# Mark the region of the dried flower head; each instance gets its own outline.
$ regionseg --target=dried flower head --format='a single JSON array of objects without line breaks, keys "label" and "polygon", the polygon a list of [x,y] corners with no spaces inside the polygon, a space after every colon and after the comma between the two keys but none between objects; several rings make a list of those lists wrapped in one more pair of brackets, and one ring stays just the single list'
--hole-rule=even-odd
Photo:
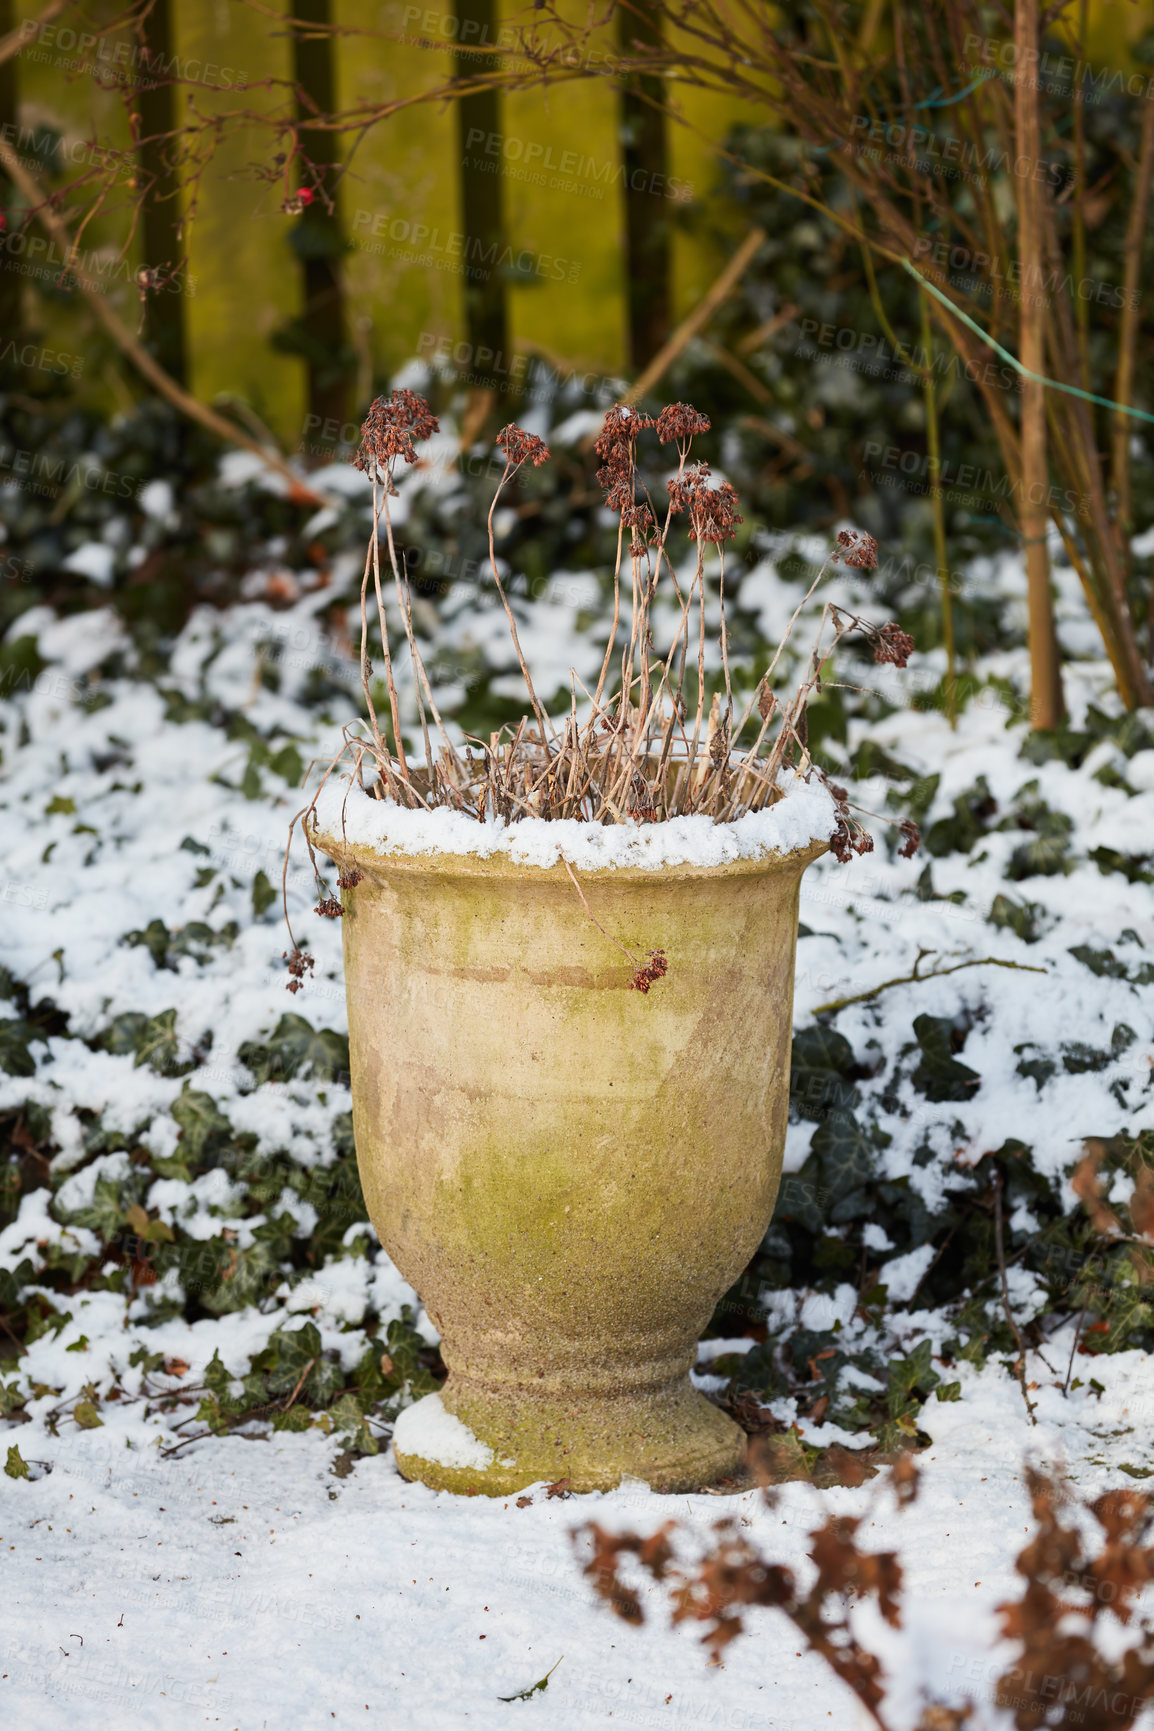
[{"label": "dried flower head", "polygon": [[362,426],[361,443],[353,460],[357,468],[370,475],[385,477],[398,455],[408,464],[416,461],[415,441],[426,439],[439,430],[439,419],[431,412],[428,402],[411,389],[399,389],[388,398],[379,397],[374,401]]},{"label": "dried flower head", "polygon": [[846,819],[839,815],[834,833],[830,839],[830,850],[836,860],[840,863],[848,863],[851,855],[852,836]]},{"label": "dried flower head", "polygon": [[873,655],[876,664],[892,664],[901,669],[907,667],[909,657],[916,648],[913,638],[892,621],[880,628],[874,640]]},{"label": "dried flower head", "polygon": [[319,901],[314,911],[321,917],[336,919],[343,917],[344,909],[339,899],[334,896],[330,895]]},{"label": "dried flower head", "polygon": [[826,780],[826,786],[835,803],[837,811],[837,825],[829,844],[831,853],[839,863],[848,863],[852,853],[863,855],[874,851],[873,837],[859,822],[849,815],[847,788]]},{"label": "dried flower head", "polygon": [[735,535],[735,526],[744,520],[737,512],[738,497],[732,486],[724,480],[716,486],[710,485],[711,469],[707,463],[700,462],[691,466],[681,478],[675,477],[667,482],[673,516],[688,513],[690,520],[688,532],[690,540],[719,544]]},{"label": "dried flower head", "polygon": [[312,956],[296,947],[291,953],[282,953],[282,959],[286,959],[291,977],[285,989],[294,994],[302,988],[307,975],[315,967],[315,961]]},{"label": "dried flower head", "polygon": [[745,521],[737,512],[739,500],[734,488],[726,481],[716,488],[706,489],[700,494],[689,533],[690,538],[718,545],[736,536],[736,526]]},{"label": "dried flower head", "polygon": [[631,452],[641,431],[654,426],[653,419],[628,406],[614,405],[606,412],[601,431],[595,443],[596,454],[604,461],[616,450],[623,448]]},{"label": "dried flower head", "polygon": [[633,511],[634,506],[634,475],[636,456],[636,441],[641,431],[653,425],[652,419],[626,407],[615,405],[606,414],[595,448],[603,463],[597,472],[597,483],[603,488],[608,509],[621,512]]},{"label": "dried flower head", "polygon": [[364,874],[358,866],[354,864],[342,869],[338,876],[338,886],[344,890],[350,890],[356,887],[363,879]]},{"label": "dried flower head", "polygon": [[518,467],[526,461],[539,468],[550,456],[549,449],[541,438],[527,432],[516,424],[511,422],[497,436],[495,444],[505,452],[507,463],[512,467]]},{"label": "dried flower head", "polygon": [[903,840],[899,850],[899,856],[903,858],[912,858],[918,852],[921,842],[921,835],[919,827],[914,820],[906,818],[902,821],[899,827]]},{"label": "dried flower head", "polygon": [[867,570],[873,570],[877,564],[878,547],[876,539],[865,531],[854,529],[840,530],[837,536],[838,545],[844,550],[840,556],[847,565]]},{"label": "dried flower head", "polygon": [[658,949],[647,952],[650,958],[649,964],[639,969],[631,981],[631,989],[647,994],[653,984],[667,973],[668,965],[664,950]]},{"label": "dried flower head", "polygon": [[656,420],[657,437],[661,443],[677,442],[683,444],[695,436],[710,431],[711,421],[689,404],[678,403],[669,406],[661,411]]}]

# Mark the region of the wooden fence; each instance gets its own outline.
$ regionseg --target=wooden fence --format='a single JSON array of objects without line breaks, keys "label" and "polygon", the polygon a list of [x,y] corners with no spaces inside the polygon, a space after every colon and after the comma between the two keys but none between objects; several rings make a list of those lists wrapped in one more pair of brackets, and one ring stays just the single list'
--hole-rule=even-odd
[{"label": "wooden fence", "polygon": [[[463,374],[517,376],[535,351],[597,378],[641,364],[714,279],[743,228],[717,201],[717,157],[694,133],[673,125],[661,141],[658,165],[637,113],[608,78],[487,100],[414,108],[377,125],[360,143],[340,188],[340,222],[347,249],[339,264],[346,339],[355,357],[343,392],[325,399],[299,354],[275,345],[302,315],[302,270],[290,236],[302,219],[283,213],[283,188],[254,176],[275,149],[270,131],[256,127],[227,135],[197,189],[167,202],[184,226],[174,240],[186,263],[168,293],[182,292],[183,356],[169,346],[168,358],[204,400],[225,392],[245,398],[288,443],[319,436],[310,407],[358,413],[372,382],[413,354],[450,354]],[[124,181],[85,232],[80,265],[138,323],[136,274],[149,238],[139,229],[123,257],[135,201],[131,180],[135,157],[125,97],[133,81],[133,38],[123,31],[90,41],[67,12],[38,31],[34,0],[0,0],[0,30],[27,21],[28,40],[14,60],[0,119],[28,162],[34,128],[60,133],[58,173],[44,184],[62,184],[103,148],[124,152]],[[297,0],[290,13],[373,27],[396,37],[335,41],[331,69],[338,106],[434,87],[450,73],[461,28],[480,14],[492,40],[510,43],[524,9],[505,0],[389,0],[369,17],[357,0]],[[237,0],[170,0],[166,55],[206,87],[194,93],[201,109],[221,113],[259,104],[238,87],[268,77],[299,78],[291,33]],[[41,242],[10,236],[9,266],[24,278],[25,319],[64,352],[82,351],[84,388],[124,399],[115,356],[100,343],[82,306],[58,293],[58,270]],[[690,95],[685,104],[696,126],[718,139],[742,116],[737,105]],[[484,291],[502,301],[503,342],[485,345]],[[148,336],[163,349],[162,322],[150,310]],[[499,209],[499,234],[486,217],[486,188]],[[170,90],[178,121],[187,91]],[[165,247],[163,216],[152,246]],[[612,31],[595,52],[613,53]]]}]

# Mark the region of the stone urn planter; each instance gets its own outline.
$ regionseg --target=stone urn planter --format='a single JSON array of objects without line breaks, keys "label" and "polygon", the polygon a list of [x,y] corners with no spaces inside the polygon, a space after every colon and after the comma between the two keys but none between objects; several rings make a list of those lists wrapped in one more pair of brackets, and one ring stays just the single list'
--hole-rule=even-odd
[{"label": "stone urn planter", "polygon": [[[500,1495],[568,1476],[574,1490],[610,1489],[629,1476],[664,1491],[695,1489],[734,1471],[743,1454],[741,1429],[690,1385],[696,1346],[718,1300],[746,1265],[770,1222],[780,1175],[788,1102],[792,999],[800,878],[833,831],[832,805],[823,789],[803,783],[781,805],[715,829],[706,817],[604,829],[619,845],[600,870],[589,859],[589,825],[527,821],[499,830],[448,812],[411,812],[343,786],[326,791],[309,839],[357,882],[345,891],[343,926],[355,1138],[366,1204],[384,1248],[421,1297],[441,1337],[448,1382],[401,1414],[393,1437],[400,1472],[439,1489]],[[633,969],[607,933],[641,955],[663,950],[669,969],[647,992],[632,989]],[[702,824],[722,856],[713,864],[657,833]],[[574,864],[587,910],[560,853]]]}]

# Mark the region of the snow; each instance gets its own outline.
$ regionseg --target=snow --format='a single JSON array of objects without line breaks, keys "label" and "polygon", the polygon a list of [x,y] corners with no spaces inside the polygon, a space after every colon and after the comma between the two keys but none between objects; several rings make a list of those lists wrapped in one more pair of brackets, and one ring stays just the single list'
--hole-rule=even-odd
[{"label": "snow", "polygon": [[[683,1555],[709,1543],[715,1520],[731,1514],[762,1553],[807,1577],[808,1533],[829,1514],[864,1515],[864,1546],[897,1550],[905,1574],[903,1629],[867,1628],[884,1661],[891,1722],[908,1731],[920,1688],[945,1701],[975,1700],[975,1731],[1006,1727],[990,1700],[1006,1659],[996,1643],[997,1605],[1021,1592],[1012,1561],[1034,1528],[1021,1467],[1025,1447],[1090,1497],[1119,1482],[1121,1463],[1137,1464],[1152,1405],[1144,1357],[1136,1352],[1098,1362],[1101,1397],[1087,1389],[1065,1397],[1046,1379],[1037,1393],[1039,1425],[1030,1431],[1016,1385],[998,1369],[963,1373],[963,1400],[926,1409],[932,1444],[919,1458],[922,1485],[913,1507],[898,1511],[882,1480],[853,1491],[784,1484],[772,1509],[753,1491],[727,1497],[654,1495],[641,1486],[561,1501],[532,1490],[532,1503],[434,1493],[399,1478],[391,1453],[359,1462],[343,1481],[330,1474],[331,1448],[320,1434],[276,1435],[267,1443],[227,1437],[163,1459],[137,1406],[106,1408],[103,1427],[30,1441],[28,1425],[14,1433],[26,1457],[51,1458],[52,1472],[24,1482],[0,1477],[0,1556],[8,1563],[0,1704],[6,1724],[56,1731],[123,1722],[181,1731],[193,1723],[314,1731],[335,1721],[418,1728],[505,1727],[521,1711],[560,1731],[600,1724],[701,1724],[784,1731],[866,1726],[855,1702],[777,1612],[752,1610],[720,1668],[709,1668],[691,1625],[674,1631],[656,1589],[641,1593],[646,1623],[634,1631],[596,1602],[570,1534],[585,1521],[649,1532],[672,1519]],[[531,1686],[564,1654],[545,1691],[523,1706],[498,1699]],[[1053,1342],[1057,1363],[1071,1343],[1066,1335]]]},{"label": "snow", "polygon": [[518,863],[547,869],[562,860],[586,872],[627,867],[654,870],[682,864],[704,869],[740,860],[787,854],[832,835],[837,822],[833,800],[821,783],[786,772],[783,778],[784,795],[775,805],[722,825],[703,815],[677,817],[657,824],[593,824],[572,820],[519,819],[509,825],[499,821],[480,823],[463,813],[446,807],[418,811],[388,799],[377,801],[348,779],[332,778],[318,797],[316,812],[319,832],[380,853],[467,855],[488,858],[503,854]]},{"label": "snow", "polygon": [[913,1296],[923,1276],[927,1271],[933,1259],[934,1251],[932,1245],[924,1245],[902,1256],[893,1258],[883,1264],[879,1272],[879,1278],[886,1287],[889,1298],[901,1302],[908,1302]]},{"label": "snow", "polygon": [[159,522],[164,522],[172,510],[174,502],[174,493],[171,483],[164,479],[153,479],[140,489],[139,500],[141,507],[149,517]]},{"label": "snow", "polygon": [[64,569],[85,576],[103,588],[111,585],[115,563],[115,550],[104,542],[89,541],[82,544],[62,560]]},{"label": "snow", "polygon": [[425,1396],[401,1413],[394,1427],[393,1445],[400,1453],[452,1468],[469,1468],[481,1471],[487,1470],[494,1460],[494,1450],[481,1442],[461,1420],[446,1411],[438,1393]]}]

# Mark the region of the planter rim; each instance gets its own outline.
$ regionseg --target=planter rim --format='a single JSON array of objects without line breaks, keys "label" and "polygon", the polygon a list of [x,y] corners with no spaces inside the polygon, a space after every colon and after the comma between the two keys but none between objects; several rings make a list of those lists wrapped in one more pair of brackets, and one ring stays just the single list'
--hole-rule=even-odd
[{"label": "planter rim", "polygon": [[[653,883],[676,878],[706,879],[803,869],[827,850],[835,825],[835,807],[824,787],[791,780],[776,805],[716,826],[703,816],[678,817],[659,824],[599,825],[526,818],[489,830],[466,815],[441,808],[425,813],[378,802],[344,779],[323,789],[305,832],[310,843],[335,861],[350,860],[369,872],[544,880],[569,876],[566,866],[579,875]],[[723,858],[700,857],[714,836],[722,843]],[[487,844],[483,850],[468,845],[474,835]],[[651,847],[656,856],[651,862],[645,856]]]}]

